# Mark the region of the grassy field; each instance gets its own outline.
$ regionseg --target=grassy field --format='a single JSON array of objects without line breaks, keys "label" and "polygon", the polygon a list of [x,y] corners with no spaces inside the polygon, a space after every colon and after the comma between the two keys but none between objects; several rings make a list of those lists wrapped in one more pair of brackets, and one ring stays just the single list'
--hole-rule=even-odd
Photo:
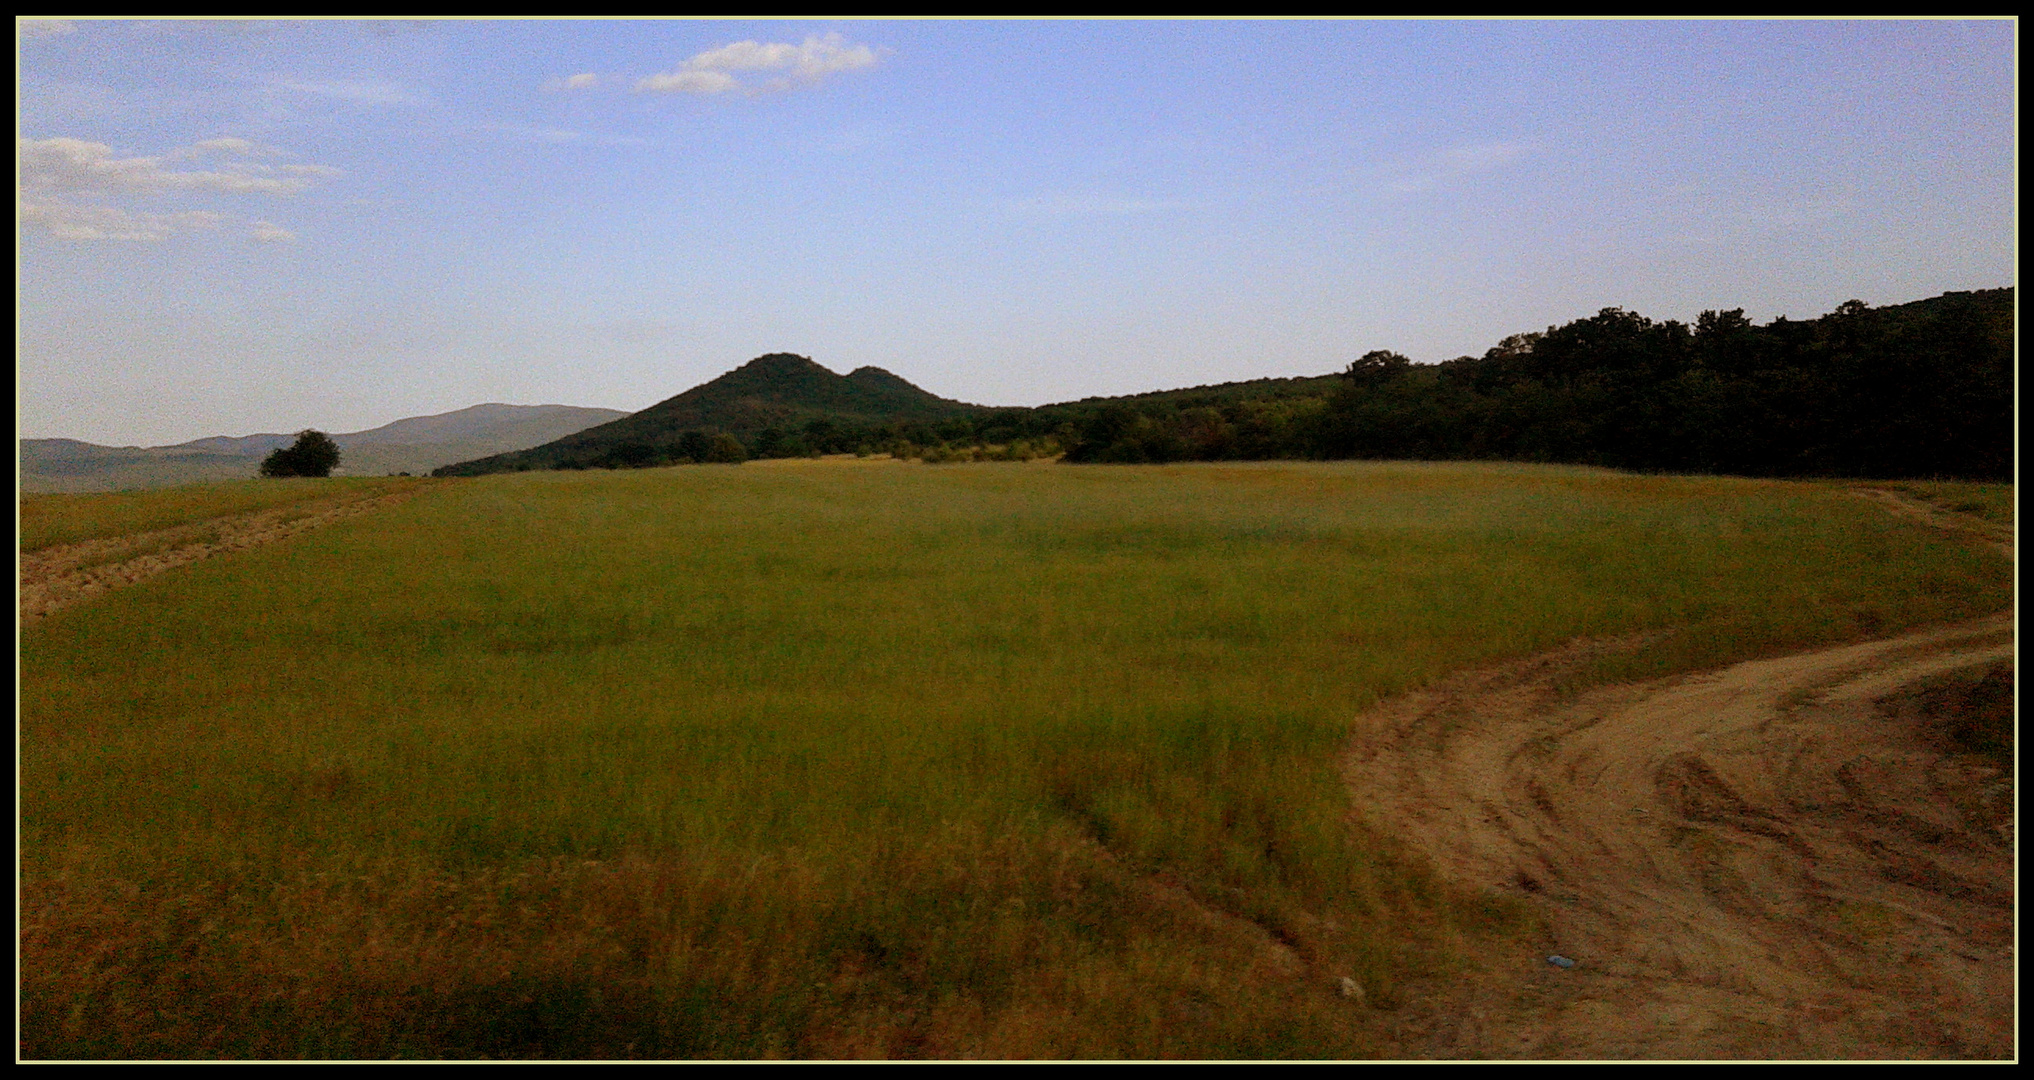
[{"label": "grassy field", "polygon": [[1987,523],[2010,528],[2015,525],[2015,508],[2012,485],[1951,481],[1874,481],[1868,485],[1901,492],[1932,504],[1941,509],[1957,513],[1969,514]]},{"label": "grassy field", "polygon": [[[1585,636],[1673,630],[1600,672],[1602,678],[1680,670],[1994,611],[2010,603],[2011,567],[1997,556],[1818,485],[1494,465],[1290,464],[1105,467],[793,463],[501,476],[443,484],[395,507],[149,582],[27,627],[21,652],[22,1040],[24,1056],[1067,1057],[1365,1057],[1406,987],[1522,944],[1534,929],[1519,909],[1443,888],[1386,837],[1354,829],[1335,761],[1353,715],[1376,699],[1448,671]],[[1360,1006],[1336,993],[1345,975],[1366,989]]]},{"label": "grassy field", "polygon": [[400,490],[423,481],[399,478],[314,479],[308,478],[246,480],[161,489],[102,493],[24,495],[19,502],[20,549],[24,554],[56,545],[129,536],[239,514],[291,506],[312,507]]}]

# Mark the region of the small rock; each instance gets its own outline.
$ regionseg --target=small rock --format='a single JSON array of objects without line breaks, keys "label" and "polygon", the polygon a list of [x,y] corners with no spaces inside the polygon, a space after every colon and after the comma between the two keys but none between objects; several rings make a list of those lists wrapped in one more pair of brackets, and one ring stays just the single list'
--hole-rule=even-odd
[{"label": "small rock", "polygon": [[1345,976],[1339,979],[1339,990],[1342,997],[1361,1003],[1365,1000],[1365,992],[1360,983],[1350,977]]},{"label": "small rock", "polygon": [[1576,966],[1576,961],[1561,955],[1555,954],[1547,957],[1548,963],[1564,969],[1572,968]]}]

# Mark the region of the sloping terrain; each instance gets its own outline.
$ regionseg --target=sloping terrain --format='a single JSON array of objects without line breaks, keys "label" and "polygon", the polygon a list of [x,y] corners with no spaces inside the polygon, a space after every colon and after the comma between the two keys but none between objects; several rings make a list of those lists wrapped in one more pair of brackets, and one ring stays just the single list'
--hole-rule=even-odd
[{"label": "sloping terrain", "polygon": [[447,466],[442,475],[470,475],[534,469],[583,468],[613,460],[618,455],[669,456],[687,432],[729,434],[748,442],[765,429],[791,429],[815,420],[851,425],[934,420],[981,411],[981,407],[937,397],[893,374],[875,367],[861,367],[843,377],[804,357],[780,352],[759,357],[737,369],[634,414],[526,450]]},{"label": "sloping terrain", "polygon": [[[374,429],[332,435],[343,455],[336,475],[373,476],[405,472],[421,475],[450,462],[530,447],[628,414],[617,410],[558,405],[527,406],[483,404],[448,413],[400,420]],[[22,490],[29,492],[91,492],[174,486],[253,477],[265,455],[294,441],[294,435],[269,433],[245,436],[215,436],[162,447],[111,447],[67,439],[24,439],[19,442]]]}]

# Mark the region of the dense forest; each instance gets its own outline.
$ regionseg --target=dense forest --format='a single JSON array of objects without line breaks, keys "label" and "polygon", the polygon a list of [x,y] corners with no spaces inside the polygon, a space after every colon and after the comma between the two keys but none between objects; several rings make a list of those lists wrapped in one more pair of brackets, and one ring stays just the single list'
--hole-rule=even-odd
[{"label": "dense forest", "polygon": [[1062,455],[1069,463],[1156,463],[1191,460],[1316,459],[1473,459],[1588,464],[1643,471],[1781,476],[2010,478],[2013,469],[2015,324],[2013,289],[1962,292],[1877,310],[1854,300],[1818,319],[1754,325],[1741,310],[1702,313],[1693,326],[1613,309],[1540,332],[1509,336],[1483,354],[1426,366],[1384,349],[1365,354],[1337,376],[1263,380],[1028,408],[987,408],[939,399],[878,368],[838,376],[802,357],[770,356],[642,413],[526,452],[440,469],[447,476],[528,468],[623,467],[836,453],[889,453],[934,462]]}]

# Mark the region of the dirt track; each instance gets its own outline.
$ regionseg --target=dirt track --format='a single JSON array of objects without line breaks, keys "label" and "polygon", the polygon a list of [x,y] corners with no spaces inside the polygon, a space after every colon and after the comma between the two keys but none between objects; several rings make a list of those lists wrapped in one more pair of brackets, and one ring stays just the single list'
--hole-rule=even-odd
[{"label": "dirt track", "polygon": [[[1526,897],[1545,912],[1552,938],[1471,981],[1410,1001],[1397,1025],[1401,1057],[1650,1058],[2003,1058],[2014,1054],[2013,797],[2010,776],[1932,735],[1928,717],[1891,714],[1879,703],[1914,681],[1965,667],[2009,663],[2015,647],[2010,613],[1959,626],[1732,667],[1717,673],[1560,696],[1558,677],[1611,645],[1589,643],[1477,673],[1392,701],[1365,717],[1344,764],[1350,785],[1380,828],[1406,839],[1462,884]],[[1546,961],[1555,953],[1577,961],[1567,970]]]},{"label": "dirt track", "polygon": [[297,505],[200,522],[159,531],[47,548],[21,556],[20,566],[19,619],[25,625],[71,605],[117,588],[133,585],[171,569],[217,555],[279,541],[292,535],[411,498],[419,489],[414,489],[335,504]]},{"label": "dirt track", "polygon": [[[2014,660],[2011,612],[1967,624],[1732,667],[1718,672],[1563,696],[1559,680],[1616,643],[1579,642],[1556,652],[1461,676],[1384,704],[1359,721],[1343,766],[1356,800],[1383,833],[1403,838],[1461,884],[1522,897],[1544,910],[1551,936],[1530,954],[1501,959],[1477,976],[1411,992],[1394,1015],[1392,1056],[1408,1058],[2006,1058],[2014,1055],[2014,796],[2010,774],[1944,744],[1931,717],[1887,706],[1917,679]],[[253,547],[409,497],[408,492],[313,508],[293,507],[38,552],[22,558],[22,622],[211,555]],[[2011,531],[1954,521],[1937,509],[1889,491],[1865,491],[1890,510],[1985,539],[2012,557]],[[1546,963],[1556,953],[1577,962],[1566,970]]]}]

